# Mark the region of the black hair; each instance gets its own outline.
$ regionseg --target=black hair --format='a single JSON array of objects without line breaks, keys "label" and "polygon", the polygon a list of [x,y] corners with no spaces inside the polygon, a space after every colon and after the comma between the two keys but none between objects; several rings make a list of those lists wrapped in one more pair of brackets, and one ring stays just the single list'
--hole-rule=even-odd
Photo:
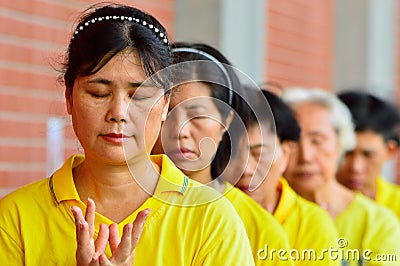
[{"label": "black hair", "polygon": [[[269,91],[263,89],[261,92],[257,89],[246,87],[249,97],[250,105],[253,110],[257,110],[268,109],[265,105],[265,100],[260,98],[264,96],[268,103],[274,119],[274,123],[270,123],[271,117],[267,111],[258,111],[256,116],[254,112],[251,112],[248,116],[248,118],[245,122],[247,128],[256,125],[268,126],[270,131],[276,133],[280,141],[280,142],[287,141],[293,141],[297,142],[299,140],[301,129],[292,111],[287,104],[284,103],[280,97]],[[275,131],[274,131],[273,127],[275,124]]]},{"label": "black hair", "polygon": [[400,140],[398,132],[400,123],[400,116],[396,107],[385,101],[369,93],[358,90],[352,90],[344,92],[338,94],[339,99],[349,108],[351,113],[356,132],[362,132],[370,130],[382,136],[386,142],[390,140],[393,140],[400,144]]},{"label": "black hair", "polygon": [[[232,65],[230,61],[220,52],[215,48],[203,43],[190,43],[178,42],[171,45],[173,53],[174,63],[178,63],[192,61],[213,61],[208,57],[204,56],[202,53],[209,55],[216,59],[221,65],[211,69],[210,65],[193,64],[193,68],[189,70],[194,74],[194,78],[203,81],[207,77],[218,75],[220,79],[224,79],[221,84],[231,85],[231,88],[212,82],[208,82],[204,81],[210,88],[211,96],[215,99],[215,103],[220,113],[223,120],[227,118],[230,110],[233,110],[234,116],[229,128],[223,135],[211,165],[211,175],[213,179],[220,177],[228,164],[231,156],[235,156],[237,150],[240,137],[244,132],[244,127],[240,125],[242,120],[241,116],[244,112],[244,102],[242,98],[244,95],[239,79],[233,68],[227,67]],[[173,52],[177,48],[191,48],[202,52],[203,53],[187,52]],[[221,101],[226,104],[221,104]]]},{"label": "black hair", "polygon": [[[129,49],[133,49],[138,52],[145,74],[149,77],[158,71],[168,66],[172,63],[172,58],[170,52],[170,46],[160,38],[160,33],[166,36],[165,28],[152,16],[136,8],[124,5],[114,4],[94,5],[84,11],[76,28],[76,30],[70,42],[64,64],[64,69],[62,75],[66,88],[66,95],[71,96],[74,83],[76,78],[91,75],[100,70],[111,59],[120,52]],[[168,80],[162,80],[166,77],[157,77],[157,82],[167,92],[169,91]],[[125,19],[105,19],[106,17],[131,18],[136,18],[140,22],[132,21]],[[155,32],[155,27],[159,33]],[[148,25],[152,25],[151,29]],[[142,23],[145,22],[146,26]]]}]

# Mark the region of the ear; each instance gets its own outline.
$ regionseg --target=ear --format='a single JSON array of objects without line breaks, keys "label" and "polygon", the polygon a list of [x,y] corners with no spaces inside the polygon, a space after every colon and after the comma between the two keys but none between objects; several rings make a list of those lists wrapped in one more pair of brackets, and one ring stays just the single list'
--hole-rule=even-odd
[{"label": "ear", "polygon": [[282,151],[281,161],[280,166],[280,173],[283,174],[283,173],[286,169],[288,164],[291,152],[294,147],[295,143],[294,143],[291,141],[284,141],[280,143]]},{"label": "ear", "polygon": [[393,158],[398,148],[398,146],[397,142],[393,140],[390,140],[386,142],[387,154],[387,158],[388,160]]},{"label": "ear", "polygon": [[164,95],[164,103],[162,112],[161,121],[164,122],[166,120],[168,112],[170,101],[170,94],[166,95]]},{"label": "ear", "polygon": [[70,89],[67,88],[65,91],[65,97],[67,112],[70,116],[72,112],[72,88]]}]

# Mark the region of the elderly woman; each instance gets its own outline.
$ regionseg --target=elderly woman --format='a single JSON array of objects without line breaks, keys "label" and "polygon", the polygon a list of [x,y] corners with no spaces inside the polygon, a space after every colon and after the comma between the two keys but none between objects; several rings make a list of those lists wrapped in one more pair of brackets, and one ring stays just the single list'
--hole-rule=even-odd
[{"label": "elderly woman", "polygon": [[356,249],[360,251],[355,255],[347,252],[340,258],[347,263],[367,263],[367,265],[390,265],[386,262],[382,264],[376,261],[370,262],[379,254],[396,254],[399,258],[400,252],[398,241],[400,237],[400,226],[395,216],[387,209],[376,204],[371,200],[360,194],[352,191],[338,183],[335,177],[339,162],[345,152],[353,149],[355,142],[355,136],[351,119],[351,114],[344,104],[334,95],[324,91],[316,89],[293,88],[285,90],[282,95],[283,100],[291,107],[301,128],[301,136],[296,148],[290,158],[284,175],[293,189],[302,196],[326,209],[334,220],[339,234],[342,239],[338,240],[338,248]]}]

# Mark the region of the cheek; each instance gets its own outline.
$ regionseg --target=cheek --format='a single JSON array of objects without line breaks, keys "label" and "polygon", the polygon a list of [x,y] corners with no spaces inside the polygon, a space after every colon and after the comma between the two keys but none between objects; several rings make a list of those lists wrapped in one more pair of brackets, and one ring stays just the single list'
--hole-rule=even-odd
[{"label": "cheek", "polygon": [[92,115],[92,113],[90,109],[86,108],[81,108],[78,106],[74,106],[71,110],[71,118],[74,130],[77,135],[79,134],[78,138],[79,137],[83,136],[81,135],[86,135],[90,132],[92,132],[95,128],[96,122],[99,118],[99,116],[97,115]]},{"label": "cheek", "polygon": [[[217,122],[213,120],[207,119],[208,120],[205,124],[204,122],[204,132],[208,132],[209,136],[213,138],[216,142],[219,142],[221,139],[224,132],[222,126]],[[216,143],[217,145],[220,143]]]},{"label": "cheek", "polygon": [[[161,128],[162,120],[162,113],[160,109],[153,109],[149,114],[145,122],[145,133],[146,136],[150,136],[153,138],[157,138],[159,134]],[[144,120],[144,118],[138,118],[138,122],[139,124],[143,124],[144,122],[140,122]]]}]

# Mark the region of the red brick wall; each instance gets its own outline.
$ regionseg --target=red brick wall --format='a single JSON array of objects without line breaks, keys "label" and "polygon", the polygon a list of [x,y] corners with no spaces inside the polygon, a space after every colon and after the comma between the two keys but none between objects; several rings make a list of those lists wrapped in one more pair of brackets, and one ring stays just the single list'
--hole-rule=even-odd
[{"label": "red brick wall", "polygon": [[[46,122],[48,118],[53,116],[62,117],[69,123],[66,115],[63,94],[65,89],[57,81],[57,73],[52,66],[58,67],[69,40],[72,30],[80,11],[97,1],[72,0],[56,1],[32,0],[1,0],[0,5],[1,10],[0,17],[0,197],[19,186],[45,177],[46,167]],[[161,5],[159,0],[118,1],[136,6],[152,14],[160,20],[171,34],[174,20],[174,0],[163,0]],[[79,148],[69,125],[64,128],[66,137],[65,150],[65,156],[78,152]]]},{"label": "red brick wall", "polygon": [[320,1],[315,0],[267,0],[267,21],[266,60],[267,71],[264,78],[268,81],[277,81],[283,86],[315,86],[331,90],[332,88],[332,77],[333,65],[332,61],[333,51],[333,0],[327,0]]}]

